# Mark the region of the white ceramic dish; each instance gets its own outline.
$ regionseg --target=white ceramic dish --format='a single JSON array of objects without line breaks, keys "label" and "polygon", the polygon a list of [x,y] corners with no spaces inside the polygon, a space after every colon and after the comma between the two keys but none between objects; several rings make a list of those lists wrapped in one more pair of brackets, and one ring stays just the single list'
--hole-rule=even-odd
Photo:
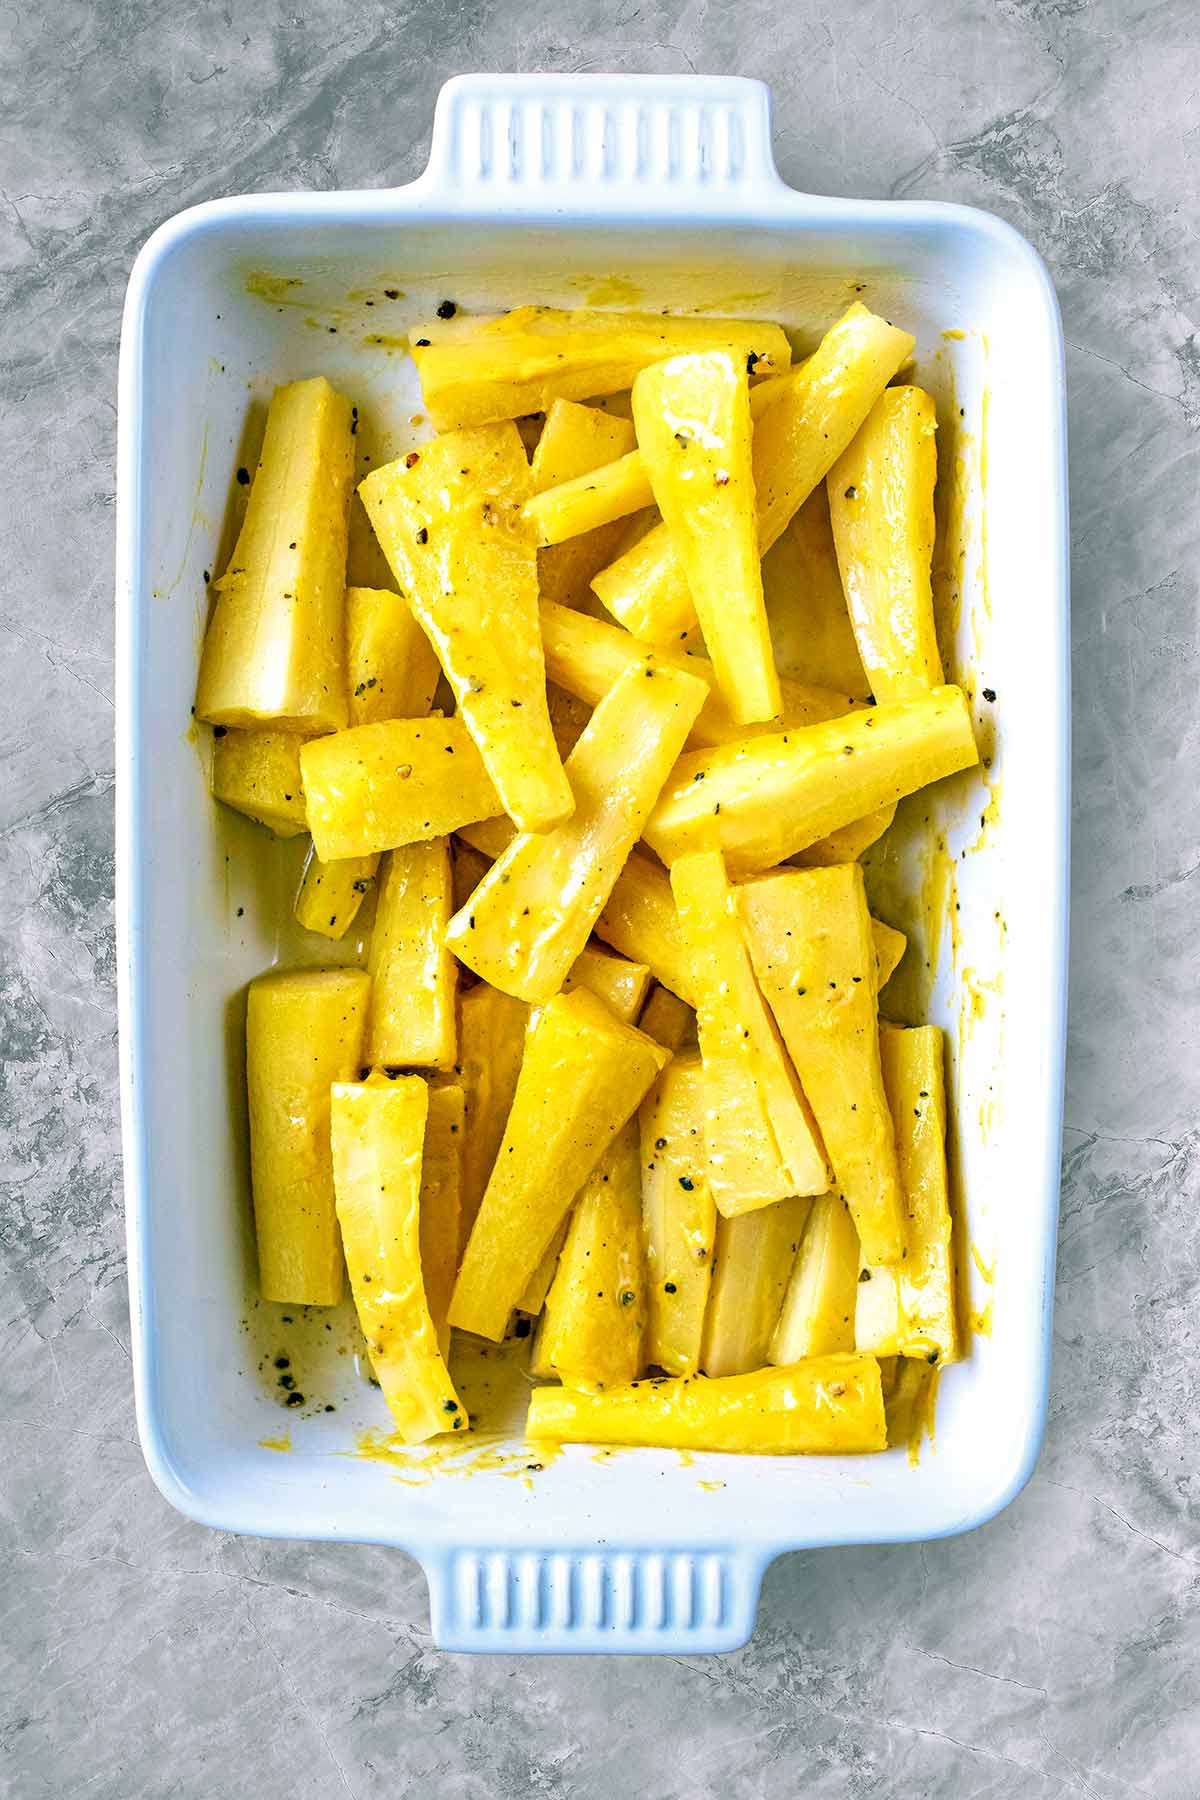
[{"label": "white ceramic dish", "polygon": [[[135,1370],[142,1445],[157,1485],[187,1515],[230,1532],[403,1545],[427,1570],[435,1640],[449,1649],[718,1650],[750,1635],[764,1565],[785,1548],[929,1538],[970,1529],[1005,1505],[1030,1475],[1044,1424],[1057,1201],[1065,988],[1068,692],[1064,385],[1057,306],[1042,264],[1013,230],[971,209],[814,199],[783,186],[772,164],[768,91],[738,80],[476,76],[450,83],[439,97],[428,171],[399,191],[242,197],[198,207],[164,224],[139,255],[128,293],[121,355],[118,562],[118,851],[123,1113]],[[990,1304],[991,1335],[942,1379],[935,1454],[781,1461],[631,1452],[600,1460],[579,1448],[528,1474],[519,1437],[491,1470],[412,1472],[353,1455],[357,1431],[386,1424],[379,1394],[351,1377],[342,1322],[315,1350],[310,1328],[293,1352],[311,1403],[286,1415],[255,1365],[286,1329],[253,1303],[239,1106],[226,1050],[238,1044],[243,983],[274,959],[321,958],[278,927],[296,856],[241,820],[218,819],[187,724],[205,608],[203,571],[215,565],[233,466],[248,454],[247,418],[275,382],[323,370],[348,389],[393,451],[422,436],[412,363],[386,342],[448,295],[472,311],[536,301],[731,311],[781,320],[815,337],[857,285],[869,304],[918,332],[918,374],[938,391],[944,492],[961,491],[941,561],[958,679],[999,699],[975,702],[996,792],[971,776],[942,786],[908,819],[908,872],[936,902],[926,988],[954,1043],[955,1160],[974,1249],[973,1305]],[[262,1446],[289,1432],[290,1454]]]}]

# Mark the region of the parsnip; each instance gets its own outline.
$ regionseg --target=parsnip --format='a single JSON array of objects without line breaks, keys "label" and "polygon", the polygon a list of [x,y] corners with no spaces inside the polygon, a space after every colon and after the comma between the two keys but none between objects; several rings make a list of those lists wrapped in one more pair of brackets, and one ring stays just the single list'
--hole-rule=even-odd
[{"label": "parsnip", "polygon": [[347,969],[274,972],[251,981],[247,999],[246,1057],[252,1181],[261,1291],[265,1300],[302,1305],[334,1305],[341,1299],[343,1259],[337,1224],[329,1141],[330,1085],[350,1078],[359,1067],[370,985],[366,971]]},{"label": "parsnip", "polygon": [[656,314],[562,311],[530,305],[477,324],[468,332],[444,336],[431,326],[413,332],[412,353],[420,377],[426,409],[439,432],[545,411],[556,398],[579,400],[628,389],[640,370],[666,357],[693,349],[725,349],[745,360],[751,355],[763,375],[788,368],[791,350],[781,328],[768,324]]},{"label": "parsnip", "polygon": [[642,460],[690,591],[721,694],[736,724],[779,718],[782,704],[763,599],[756,517],[748,379],[744,363],[721,351],[688,354],[652,366],[637,377],[631,395]]},{"label": "parsnip", "polygon": [[649,846],[668,864],[689,850],[708,846],[715,838],[735,879],[769,868],[869,813],[979,760],[969,712],[961,689],[946,686],[922,695],[848,714],[844,717],[682,756],[643,832]]},{"label": "parsnip", "polygon": [[721,1378],[648,1379],[596,1395],[569,1388],[544,1387],[532,1393],[525,1431],[530,1438],[561,1442],[638,1445],[702,1451],[772,1454],[846,1454],[882,1451],[887,1442],[878,1364],[873,1357],[846,1355],[816,1358],[790,1366]]},{"label": "parsnip", "polygon": [[697,1026],[704,1073],[705,1136],[709,1183],[718,1209],[728,1218],[792,1196],[825,1192],[829,1175],[813,1117],[755,978],[738,919],[737,904],[718,852],[700,852],[680,858],[672,867],[671,882],[698,989]]},{"label": "parsnip", "polygon": [[767,1353],[768,1361],[787,1366],[808,1357],[855,1349],[855,1310],[859,1268],[859,1239],[848,1209],[841,1195],[835,1192],[815,1198],[797,1255],[790,1270],[786,1294]]},{"label": "parsnip", "polygon": [[372,997],[364,1054],[366,1064],[375,1067],[417,1067],[450,1069],[456,1058],[456,964],[442,942],[451,909],[451,878],[448,839],[443,838],[406,846],[388,853],[381,863],[378,896],[369,957]]},{"label": "parsnip", "polygon": [[421,1270],[427,1304],[443,1360],[448,1358],[450,1343],[448,1311],[458,1265],[461,1197],[465,1136],[465,1097],[462,1087],[451,1080],[429,1085],[421,1171],[419,1214],[419,1243]]},{"label": "parsnip", "polygon": [[623,674],[595,712],[566,765],[577,802],[573,817],[546,835],[519,835],[495,863],[466,910],[451,919],[446,941],[458,957],[492,984],[536,1004],[555,994],[586,942],[708,692],[702,682],[682,672],[648,665]]},{"label": "parsnip", "polygon": [[344,605],[348,523],[354,464],[350,403],[320,377],[277,388],[270,403],[263,446],[242,527],[225,573],[215,582],[217,601],[204,641],[196,697],[196,716],[215,725],[276,728],[315,733],[337,730],[347,724]]},{"label": "parsnip", "polygon": [[940,686],[944,680],[934,621],[931,585],[936,469],[936,409],[931,395],[914,385],[887,388],[870,412],[860,432],[829,473],[827,484],[832,525],[844,591],[863,664],[877,700],[899,698]]},{"label": "parsnip", "polygon": [[[635,437],[631,419],[617,417],[600,408],[566,400],[553,401],[531,461],[530,476],[534,497],[583,476],[634,449]],[[543,599],[572,607],[589,602],[591,577],[617,554],[626,530],[623,521],[588,531],[563,543],[537,549],[538,588]]]},{"label": "parsnip", "polygon": [[569,995],[556,995],[532,1017],[516,1092],[500,1149],[463,1257],[450,1310],[451,1324],[499,1341],[527,1282],[588,1174],[638,1105],[668,1056],[635,1028],[622,1025],[595,995],[582,988]]},{"label": "parsnip", "polygon": [[310,849],[294,905],[294,916],[304,929],[334,940],[342,938],[355,919],[365,896],[374,888],[380,859],[378,854],[347,858],[325,863]]},{"label": "parsnip", "polygon": [[459,1011],[459,1049],[457,1076],[464,1090],[466,1115],[459,1239],[460,1259],[494,1166],[512,1106],[522,1061],[529,1009],[520,1001],[482,982],[461,995]]},{"label": "parsnip", "polygon": [[503,809],[470,737],[459,719],[432,718],[419,720],[396,720],[358,727],[304,744],[300,756],[307,820],[318,856],[324,861],[366,855],[442,836],[476,820],[494,817]]},{"label": "parsnip", "polygon": [[718,1217],[711,1287],[705,1321],[700,1366],[704,1374],[715,1377],[745,1373],[763,1367],[812,1200],[792,1197],[736,1218]]},{"label": "parsnip", "polygon": [[331,1140],[338,1215],[356,1308],[373,1366],[402,1442],[415,1444],[450,1430],[465,1430],[468,1422],[446,1367],[427,1300],[420,1253],[420,1201],[428,1090],[420,1077],[402,1077],[393,1082],[335,1083],[332,1088]]},{"label": "parsnip", "polygon": [[690,1039],[695,1043],[695,1016],[692,1008],[665,987],[657,984],[644,1005],[638,1027],[666,1048],[674,1052]]},{"label": "parsnip", "polygon": [[855,864],[830,869],[783,871],[746,884],[737,890],[745,937],[756,974],[814,1110],[837,1181],[847,1201],[869,1261],[896,1263],[905,1252],[906,1236],[894,1131],[882,1080],[877,1027],[877,962],[861,869]]},{"label": "parsnip", "polygon": [[762,581],[779,677],[831,689],[861,702],[871,693],[846,605],[830,522],[828,497],[824,481],[817,485],[762,561]]},{"label": "parsnip", "polygon": [[526,504],[525,511],[539,546],[559,545],[579,535],[613,523],[653,504],[654,496],[641,452],[633,449],[615,461],[536,494]]},{"label": "parsnip", "polygon": [[262,824],[280,838],[296,836],[306,828],[306,812],[300,758],[303,739],[293,732],[248,730],[220,727],[214,735],[211,787],[214,798]]},{"label": "parsnip", "polygon": [[621,1021],[628,1024],[636,1024],[651,978],[649,967],[587,944],[576,960],[563,983],[563,992],[580,986],[587,987],[606,1003]]},{"label": "parsnip", "polygon": [[435,651],[403,596],[385,589],[348,586],[346,595],[347,679],[350,726],[392,719],[424,717],[430,710],[441,672]]},{"label": "parsnip", "polygon": [[577,1197],[535,1342],[531,1368],[537,1376],[557,1376],[569,1385],[599,1390],[633,1381],[641,1371],[646,1299],[641,1220],[641,1192],[637,1125],[632,1121],[621,1130],[590,1175]]},{"label": "parsnip", "polygon": [[895,1354],[940,1364],[956,1361],[960,1353],[956,1315],[951,1216],[949,1208],[945,1145],[946,1117],[943,1034],[934,1026],[906,1029],[883,1027],[879,1037],[884,1083],[894,1124],[907,1223],[908,1252],[903,1264],[882,1267],[864,1264],[857,1289],[856,1345],[879,1355]]},{"label": "parsnip", "polygon": [[640,1111],[642,1201],[647,1273],[648,1312],[645,1340],[645,1361],[674,1374],[692,1373],[698,1367],[710,1284],[717,1214],[708,1182],[704,1134],[704,1075],[696,1056],[675,1056]]},{"label": "parsnip", "polygon": [[521,511],[529,494],[529,468],[516,426],[509,423],[452,433],[372,472],[361,485],[361,496],[399,584],[434,649],[454,693],[459,715],[469,731],[506,810],[523,831],[548,831],[571,815],[574,803],[550,727],[540,635],[535,544]]},{"label": "parsnip", "polygon": [[633,961],[648,965],[656,979],[694,1009],[697,989],[668,876],[658,864],[636,851],[630,853],[595,924],[596,935]]}]

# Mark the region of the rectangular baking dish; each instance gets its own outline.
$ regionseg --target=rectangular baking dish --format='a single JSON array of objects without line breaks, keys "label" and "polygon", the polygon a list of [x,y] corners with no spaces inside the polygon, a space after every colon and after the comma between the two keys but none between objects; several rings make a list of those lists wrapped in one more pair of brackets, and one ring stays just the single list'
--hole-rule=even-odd
[{"label": "rectangular baking dish", "polygon": [[[429,1579],[433,1636],[444,1649],[708,1651],[734,1648],[751,1632],[764,1567],[793,1547],[887,1542],[956,1534],[987,1520],[1029,1477],[1044,1428],[1058,1191],[1066,948],[1068,751],[1065,393],[1057,308],[1036,255],[1013,230],[981,212],[945,205],[846,201],[802,195],[783,184],[774,168],[767,89],[753,81],[659,77],[466,77],[441,91],[424,176],[400,190],[232,198],[188,210],[157,230],[132,271],[121,338],[118,551],[118,923],[122,1094],[136,1400],[144,1454],[158,1487],[185,1514],[224,1531],[400,1545],[420,1560]],[[448,296],[471,312],[530,302],[638,306],[758,315],[796,326],[803,347],[857,294],[918,334],[917,377],[935,389],[944,495],[938,591],[952,672],[972,694],[987,767],[906,804],[878,881],[895,923],[911,925],[921,1005],[950,1032],[960,1252],[977,1326],[969,1360],[943,1374],[934,1448],[867,1459],[686,1457],[640,1450],[597,1458],[584,1447],[532,1469],[518,1430],[468,1467],[413,1467],[361,1455],[362,1432],[387,1429],[377,1390],[355,1379],[342,1321],[296,1353],[319,1403],[285,1412],[258,1366],[274,1345],[255,1301],[237,1070],[245,982],[272,961],[323,959],[280,926],[296,855],[209,799],[202,750],[187,728],[204,619],[205,573],[228,545],[231,470],[252,460],[266,395],[278,381],[328,372],[361,406],[377,455],[392,454],[421,437],[419,387],[402,347],[407,326]],[[925,902],[917,919],[896,916],[896,872]]]}]

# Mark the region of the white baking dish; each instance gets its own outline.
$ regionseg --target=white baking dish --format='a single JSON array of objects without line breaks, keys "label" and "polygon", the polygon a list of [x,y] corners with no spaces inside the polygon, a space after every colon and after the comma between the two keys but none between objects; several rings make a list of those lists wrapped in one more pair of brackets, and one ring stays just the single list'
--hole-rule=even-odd
[{"label": "white baking dish", "polygon": [[[402,1545],[425,1566],[437,1643],[451,1649],[713,1650],[735,1646],[751,1633],[763,1566],[785,1548],[930,1538],[972,1528],[1010,1500],[1028,1477],[1043,1433],[1057,1202],[1065,984],[1068,693],[1064,385],[1057,305],[1040,261],[1012,229],[971,209],[819,199],[785,188],[772,164],[768,90],[740,80],[476,76],[449,83],[438,100],[429,168],[398,191],[242,197],[195,208],[162,226],[139,255],[128,293],[121,354],[118,561],[118,854],[123,1113],[134,1353],[141,1438],[154,1480],[185,1514],[227,1531]],[[205,607],[203,571],[215,565],[233,466],[247,455],[247,415],[276,382],[326,370],[384,428],[393,450],[422,435],[412,362],[386,342],[445,297],[485,311],[531,301],[733,311],[785,321],[813,335],[840,311],[858,282],[869,304],[918,332],[918,374],[939,392],[941,459],[965,498],[955,676],[999,698],[975,703],[999,793],[979,850],[968,854],[990,794],[980,778],[959,778],[908,818],[912,858],[941,829],[948,849],[926,872],[931,896],[956,868],[930,1006],[954,1042],[955,1134],[976,1307],[991,1299],[991,1334],[942,1379],[935,1454],[796,1460],[569,1451],[539,1472],[438,1470],[424,1477],[351,1454],[358,1430],[386,1425],[381,1397],[338,1362],[337,1410],[284,1413],[254,1363],[271,1338],[253,1304],[240,1115],[226,1044],[236,1049],[245,980],[298,945],[277,923],[296,855],[240,820],[218,818],[187,723]],[[262,1446],[290,1430],[290,1454]]]}]

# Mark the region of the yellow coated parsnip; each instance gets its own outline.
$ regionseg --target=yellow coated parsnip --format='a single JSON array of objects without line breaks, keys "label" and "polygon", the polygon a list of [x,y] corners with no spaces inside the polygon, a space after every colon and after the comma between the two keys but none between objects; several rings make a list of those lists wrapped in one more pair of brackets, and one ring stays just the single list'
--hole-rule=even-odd
[{"label": "yellow coated parsnip", "polygon": [[[631,419],[614,416],[601,408],[558,399],[550,407],[530,465],[531,490],[534,496],[582,477],[634,449],[635,436]],[[538,584],[542,599],[573,607],[590,602],[590,579],[617,554],[627,531],[624,520],[594,529],[561,543],[537,549]]]},{"label": "yellow coated parsnip", "polygon": [[535,1004],[555,995],[586,942],[707,695],[705,684],[684,672],[648,665],[624,673],[596,710],[566,765],[577,804],[572,818],[548,834],[518,836],[497,860],[466,908],[451,920],[446,941],[460,959],[493,985]]},{"label": "yellow coated parsnip", "polygon": [[728,1218],[792,1196],[823,1193],[829,1184],[826,1160],[809,1107],[757,983],[739,922],[737,904],[718,851],[686,855],[673,865],[670,878],[697,985],[697,1027],[704,1072],[705,1128],[709,1183],[718,1209]]},{"label": "yellow coated parsnip", "polygon": [[355,919],[365,896],[375,885],[379,861],[379,854],[347,858],[324,864],[310,848],[294,906],[295,918],[304,929],[333,940],[341,939]]},{"label": "yellow coated parsnip", "polygon": [[347,678],[350,726],[392,719],[423,717],[429,712],[441,672],[437,655],[404,597],[383,588],[347,587],[346,596]]},{"label": "yellow coated parsnip", "polygon": [[452,910],[456,911],[464,905],[485,875],[492,859],[479,851],[463,838],[457,835],[451,840]]},{"label": "yellow coated parsnip", "polygon": [[429,1086],[421,1172],[419,1240],[421,1268],[428,1308],[443,1360],[448,1358],[450,1343],[448,1311],[458,1265],[462,1176],[465,1139],[465,1094],[457,1082],[439,1082]]},{"label": "yellow coated parsnip", "polygon": [[633,961],[645,963],[658,981],[694,1009],[697,989],[668,876],[658,863],[636,851],[630,854],[595,924],[596,935]]},{"label": "yellow coated parsnip", "polygon": [[412,354],[419,373],[426,410],[438,431],[449,431],[546,410],[556,398],[579,401],[628,389],[643,367],[688,350],[725,349],[745,360],[752,355],[761,374],[778,373],[790,365],[790,348],[782,330],[775,325],[713,318],[674,317],[657,313],[606,313],[528,306],[482,322],[464,333],[443,334],[425,326],[413,332]]},{"label": "yellow coated parsnip", "polygon": [[645,1342],[646,1362],[677,1375],[698,1369],[716,1229],[716,1209],[708,1183],[704,1131],[704,1079],[698,1057],[675,1056],[643,1106],[640,1117],[641,1185],[647,1272],[648,1313]]},{"label": "yellow coated parsnip", "polygon": [[523,831],[548,831],[571,815],[574,803],[553,737],[546,700],[538,609],[537,566],[533,534],[521,514],[530,488],[529,467],[516,426],[508,422],[450,434],[372,472],[361,485],[362,499],[398,582],[433,647],[455,695],[459,717],[470,732],[505,809]]},{"label": "yellow coated parsnip", "polygon": [[214,798],[255,820],[283,839],[297,835],[306,828],[306,810],[300,762],[301,738],[293,732],[255,731],[218,727],[214,737],[211,785]]},{"label": "yellow coated parsnip", "polygon": [[534,495],[524,508],[539,546],[553,546],[624,518],[654,504],[654,496],[641,452],[633,450],[615,461]]},{"label": "yellow coated parsnip", "polygon": [[701,1371],[710,1376],[741,1374],[763,1367],[812,1200],[793,1197],[736,1218],[718,1217],[712,1279],[700,1360]]},{"label": "yellow coated parsnip", "polygon": [[690,591],[715,674],[716,684],[736,724],[779,718],[782,706],[763,597],[757,531],[748,380],[744,361],[718,351],[681,356],[646,369],[633,384],[632,402],[642,460]]},{"label": "yellow coated parsnip", "polygon": [[402,1443],[417,1444],[449,1430],[465,1431],[468,1423],[445,1364],[428,1302],[421,1263],[420,1230],[423,1147],[426,1135],[428,1090],[419,1076],[389,1082],[335,1083],[332,1090],[331,1140],[338,1215],[356,1309],[373,1367]]},{"label": "yellow coated parsnip", "polygon": [[[827,333],[813,355],[771,386],[773,393],[754,426],[753,463],[760,554],[766,554],[854,436],[885,384],[910,355],[915,341],[856,303]],[[593,589],[609,611],[637,635],[655,643],[670,643],[697,622],[686,577],[665,523],[593,580]]]},{"label": "yellow coated parsnip", "polygon": [[645,1003],[638,1023],[640,1028],[664,1047],[674,1052],[688,1041],[695,1042],[695,1016],[692,1008],[665,987],[657,984]]},{"label": "yellow coated parsnip", "polygon": [[789,1272],[786,1294],[766,1356],[773,1364],[788,1365],[809,1357],[855,1349],[855,1311],[859,1269],[859,1240],[845,1200],[836,1191],[814,1200],[798,1253]]},{"label": "yellow coated parsnip", "polygon": [[588,944],[580,954],[564,981],[563,992],[579,986],[587,987],[606,1003],[622,1023],[633,1024],[637,1022],[652,977],[648,967]]},{"label": "yellow coated parsnip", "polygon": [[443,941],[451,910],[451,873],[447,838],[424,843],[408,845],[388,853],[382,860],[368,965],[372,981],[372,999],[363,1059],[370,1067],[451,1068],[456,1058],[456,966]]},{"label": "yellow coated parsnip", "polygon": [[847,1201],[869,1261],[895,1263],[905,1253],[906,1235],[894,1133],[883,1085],[878,1042],[876,953],[861,870],[857,864],[828,869],[779,872],[737,889],[745,937],[756,974],[814,1110],[837,1181]]},{"label": "yellow coated parsnip", "polygon": [[634,1028],[621,1024],[595,995],[582,988],[569,995],[555,995],[531,1020],[514,1100],[497,1158],[464,1254],[449,1313],[453,1326],[499,1341],[526,1284],[591,1170],[639,1103],[668,1058],[666,1053]]},{"label": "yellow coated parsnip", "polygon": [[395,720],[358,727],[304,744],[300,759],[308,823],[316,850],[323,861],[366,855],[442,836],[470,823],[495,816],[503,809],[466,728],[458,719]]},{"label": "yellow coated parsnip", "polygon": [[460,1217],[459,1248],[460,1259],[476,1217],[499,1151],[515,1094],[522,1061],[529,1010],[524,1003],[481,982],[461,995],[459,1011],[459,1049],[457,1076],[465,1095],[466,1125]]},{"label": "yellow coated parsnip", "polygon": [[[716,690],[713,664],[702,655],[650,646],[612,623],[544,601],[541,608],[543,640],[548,677],[594,708],[626,668],[656,656],[661,662],[704,679],[712,690],[688,737],[689,749],[724,743],[753,734],[757,727],[736,724],[721,694]],[[792,682],[781,682],[784,726],[801,725],[841,715],[852,708],[845,694]]]},{"label": "yellow coated parsnip", "polygon": [[262,451],[242,527],[225,573],[216,582],[217,601],[204,641],[196,698],[196,717],[214,724],[245,727],[270,726],[315,734],[347,725],[344,605],[349,506],[354,469],[351,406],[320,376],[276,389],[270,405]]},{"label": "yellow coated parsnip", "polygon": [[632,1121],[621,1130],[586,1181],[576,1201],[538,1331],[531,1366],[536,1376],[556,1376],[570,1386],[599,1390],[628,1383],[641,1373],[646,1301],[637,1125]]},{"label": "yellow coated parsnip", "polygon": [[830,472],[827,484],[832,525],[844,591],[863,664],[877,700],[899,698],[939,686],[944,681],[935,628],[931,587],[936,469],[936,410],[931,394],[913,385],[885,389],[858,434]]},{"label": "yellow coated parsnip", "polygon": [[836,719],[683,755],[645,828],[644,838],[666,864],[692,849],[707,847],[715,837],[735,878],[770,868],[837,830],[927,784],[978,763],[970,714],[960,688],[945,687],[904,700],[890,702]]},{"label": "yellow coated parsnip", "polygon": [[872,1356],[844,1355],[811,1359],[794,1365],[721,1378],[648,1379],[597,1395],[566,1388],[544,1387],[532,1393],[525,1431],[530,1438],[555,1442],[638,1445],[686,1450],[762,1454],[849,1454],[882,1451],[886,1446],[886,1430],[878,1364]]},{"label": "yellow coated parsnip", "polygon": [[350,1079],[359,1068],[370,986],[365,970],[298,970],[261,976],[250,983],[247,1002],[246,1057],[252,1180],[261,1292],[266,1300],[294,1304],[335,1305],[343,1293],[343,1259],[337,1224],[329,1143],[330,1083]]},{"label": "yellow coated parsnip", "polygon": [[845,826],[835,830],[788,859],[793,865],[805,867],[825,867],[857,860],[888,831],[895,817],[896,803],[892,802]]},{"label": "yellow coated parsnip", "polygon": [[936,1026],[902,1029],[884,1026],[879,1037],[885,1089],[893,1118],[907,1221],[908,1253],[902,1264],[883,1267],[865,1265],[857,1286],[856,1345],[877,1355],[897,1354],[941,1365],[958,1359],[959,1351],[945,1145],[946,1117],[943,1034]]},{"label": "yellow coated parsnip", "polygon": [[517,1310],[534,1318],[541,1314],[549,1291],[556,1274],[561,1250],[564,1245],[572,1214],[567,1213],[542,1256],[536,1268],[527,1280],[517,1302]]},{"label": "yellow coated parsnip", "polygon": [[830,521],[825,482],[819,483],[762,561],[762,580],[779,677],[824,687],[861,701],[870,694],[870,685],[862,665],[844,595]]}]

